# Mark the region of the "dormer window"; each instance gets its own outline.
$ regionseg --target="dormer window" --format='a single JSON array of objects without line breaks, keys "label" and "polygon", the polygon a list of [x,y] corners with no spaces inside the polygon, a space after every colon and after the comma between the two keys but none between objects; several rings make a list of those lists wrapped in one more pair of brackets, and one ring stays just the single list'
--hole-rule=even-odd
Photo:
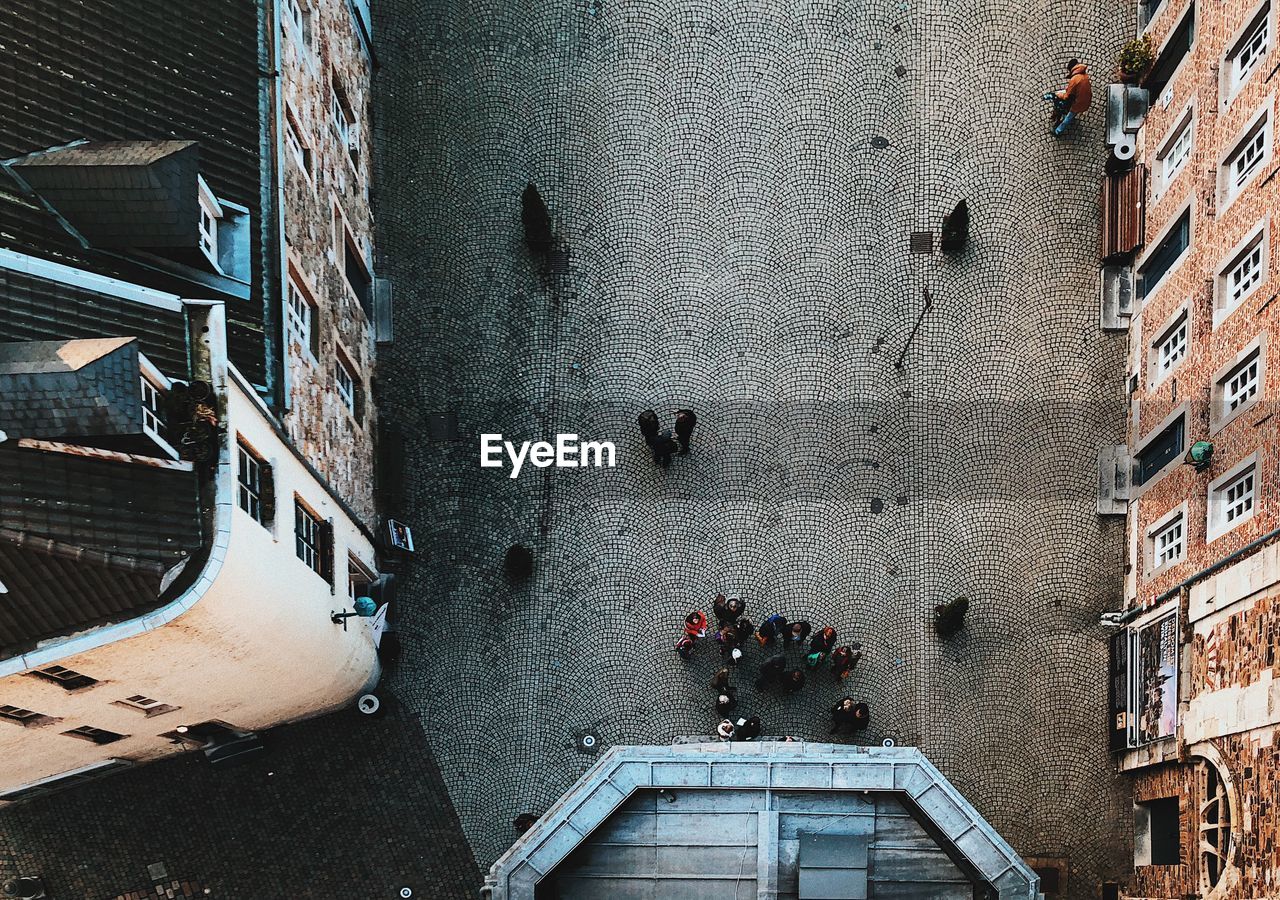
[{"label": "dormer window", "polygon": [[143,432],[170,458],[177,459],[179,455],[166,438],[167,424],[164,408],[167,395],[173,383],[153,364],[143,354],[139,353],[141,411]]}]

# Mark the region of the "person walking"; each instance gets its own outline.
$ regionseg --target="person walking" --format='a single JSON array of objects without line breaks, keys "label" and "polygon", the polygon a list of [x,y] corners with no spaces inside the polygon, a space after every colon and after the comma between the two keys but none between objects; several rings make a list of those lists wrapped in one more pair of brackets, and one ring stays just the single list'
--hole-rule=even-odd
[{"label": "person walking", "polygon": [[934,613],[934,627],[937,634],[944,638],[951,637],[960,631],[964,625],[964,620],[969,608],[969,598],[961,596],[945,603],[935,605]]},{"label": "person walking", "polygon": [[718,670],[713,676],[711,680],[711,685],[717,692],[722,692],[730,687],[730,669],[726,667]]},{"label": "person walking", "polygon": [[762,732],[762,720],[757,716],[750,716],[752,717],[738,720],[734,729],[735,738],[741,740],[752,740],[758,738]]},{"label": "person walking", "polygon": [[796,693],[802,689],[806,682],[806,677],[804,671],[800,669],[794,669],[785,673],[783,680],[783,685],[787,692],[792,694]]},{"label": "person walking", "polygon": [[749,619],[744,617],[737,620],[735,627],[739,645],[745,645],[748,639],[752,637],[756,629]]},{"label": "person walking", "polygon": [[638,417],[637,422],[641,434],[647,444],[652,445],[659,434],[660,428],[660,423],[657,414],[653,409],[643,411]]},{"label": "person walking", "polygon": [[728,607],[728,601],[724,593],[717,594],[713,602],[713,612],[718,624],[722,624],[735,621],[737,617],[731,613]]},{"label": "person walking", "polygon": [[832,723],[831,732],[836,733],[846,728],[856,731],[864,729],[869,723],[869,711],[866,704],[857,702],[851,697],[845,697],[836,703],[832,710]]},{"label": "person walking", "polygon": [[680,445],[680,455],[688,455],[691,436],[697,421],[697,416],[692,410],[682,409],[676,412],[674,428],[676,437]]},{"label": "person walking", "polygon": [[720,740],[725,741],[733,741],[735,734],[735,727],[732,721],[727,718],[721,721],[717,729],[717,734]]},{"label": "person walking", "polygon": [[745,602],[738,597],[730,597],[727,602],[727,608],[735,620],[741,618],[745,613]]},{"label": "person walking", "polygon": [[782,678],[786,668],[786,658],[784,654],[778,653],[765,660],[761,667],[755,683],[757,689],[765,689]]},{"label": "person walking", "polygon": [[685,622],[685,633],[690,637],[696,639],[706,636],[707,626],[707,619],[704,613],[696,610],[687,615]]},{"label": "person walking", "polygon": [[719,646],[722,655],[730,655],[734,649],[738,648],[738,636],[735,626],[731,624],[725,625],[716,632],[716,640]]},{"label": "person walking", "polygon": [[1055,126],[1053,130],[1054,136],[1059,137],[1090,107],[1092,99],[1092,86],[1087,67],[1074,58],[1068,62],[1068,83],[1061,91],[1044,93],[1044,99],[1053,101]]},{"label": "person walking", "polygon": [[687,634],[680,636],[675,645],[675,650],[682,660],[688,661],[692,659],[694,647],[694,639]]},{"label": "person walking", "polygon": [[788,642],[796,644],[802,644],[809,636],[812,630],[811,625],[808,621],[802,620],[791,623],[787,637]]}]

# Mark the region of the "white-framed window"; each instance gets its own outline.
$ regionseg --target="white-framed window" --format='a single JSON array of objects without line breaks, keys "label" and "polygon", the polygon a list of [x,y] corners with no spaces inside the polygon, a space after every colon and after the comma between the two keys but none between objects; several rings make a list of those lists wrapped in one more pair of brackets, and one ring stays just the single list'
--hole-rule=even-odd
[{"label": "white-framed window", "polygon": [[237,505],[252,518],[269,529],[274,527],[274,489],[272,467],[238,435],[237,440]]},{"label": "white-framed window", "polygon": [[1174,322],[1157,338],[1152,347],[1153,359],[1153,383],[1159,383],[1178,366],[1186,356],[1188,348],[1189,328],[1189,317],[1185,310],[1177,314]]},{"label": "white-framed window", "polygon": [[1161,194],[1167,189],[1189,160],[1193,149],[1195,124],[1193,110],[1189,108],[1184,117],[1177,126],[1158,154],[1158,181]]},{"label": "white-framed window", "polygon": [[1168,274],[1182,263],[1191,244],[1192,234],[1192,220],[1191,205],[1189,204],[1170,223],[1162,235],[1152,245],[1138,265],[1138,293],[1144,302],[1153,294]]},{"label": "white-framed window", "polygon": [[285,25],[304,50],[310,50],[312,44],[311,11],[305,0],[282,0],[281,8]]},{"label": "white-framed window", "polygon": [[331,119],[340,144],[347,154],[353,166],[358,166],[360,153],[359,124],[353,106],[339,81],[336,73],[331,73]]},{"label": "white-framed window", "polygon": [[1215,375],[1211,392],[1212,408],[1211,433],[1215,433],[1260,400],[1265,378],[1265,333],[1260,335]]},{"label": "white-framed window", "polygon": [[1242,407],[1257,395],[1260,382],[1260,360],[1259,355],[1256,351],[1225,380],[1223,393],[1224,411],[1228,414]]},{"label": "white-framed window", "polygon": [[73,691],[92,686],[99,683],[97,679],[91,677],[59,665],[50,665],[29,673],[31,676],[54,683],[68,691]]},{"label": "white-framed window", "polygon": [[366,565],[353,554],[348,555],[348,590],[349,598],[353,603],[357,597],[367,595],[368,586],[374,581],[376,577],[370,568]]},{"label": "white-framed window", "polygon": [[1213,482],[1209,487],[1208,540],[1215,540],[1237,527],[1252,517],[1256,509],[1258,468],[1256,455],[1246,460]]},{"label": "white-framed window", "polygon": [[0,705],[0,721],[7,721],[27,727],[31,727],[56,721],[54,717],[49,716],[27,709],[10,705]]},{"label": "white-framed window", "polygon": [[104,729],[95,728],[90,726],[79,726],[61,733],[62,734],[101,745],[116,742],[129,736]]},{"label": "white-framed window", "polygon": [[323,541],[323,521],[295,497],[295,544],[296,554],[310,569],[324,576]]},{"label": "white-framed window", "polygon": [[290,272],[287,288],[286,329],[290,342],[296,341],[313,359],[318,356],[316,317],[316,305],[310,294],[297,280],[293,272]]},{"label": "white-framed window", "polygon": [[356,411],[356,374],[351,366],[339,353],[335,360],[335,384],[338,395],[349,411],[354,415]]},{"label": "white-framed window", "polygon": [[1242,304],[1267,279],[1268,257],[1268,229],[1265,223],[1235,248],[1225,264],[1220,268],[1217,279],[1215,325],[1220,324],[1223,319]]},{"label": "white-framed window", "polygon": [[143,712],[149,718],[179,709],[180,707],[173,706],[143,695],[133,695],[123,699],[114,701],[115,705],[133,709]]},{"label": "white-framed window", "polygon": [[1182,561],[1185,557],[1186,549],[1186,518],[1184,510],[1180,509],[1165,517],[1150,529],[1148,537],[1152,572],[1158,571]]},{"label": "white-framed window", "polygon": [[140,388],[141,392],[143,429],[154,437],[161,437],[165,428],[163,416],[162,396],[161,389],[145,376],[140,376]]},{"label": "white-framed window", "polygon": [[1227,59],[1228,73],[1230,81],[1229,90],[1232,95],[1239,90],[1268,54],[1270,47],[1271,24],[1270,19],[1270,2],[1264,4],[1259,12],[1246,28],[1245,32],[1229,53]]},{"label": "white-framed window", "polygon": [[213,265],[218,269],[218,220],[222,215],[221,206],[202,177],[198,179],[199,214],[198,227],[200,248]]},{"label": "white-framed window", "polygon": [[1262,111],[1251,123],[1224,160],[1220,180],[1220,190],[1223,200],[1222,208],[1217,211],[1219,215],[1241,194],[1254,177],[1262,171],[1271,156],[1271,142],[1272,128],[1270,107],[1271,99],[1264,104]]},{"label": "white-framed window", "polygon": [[302,131],[291,109],[286,109],[285,136],[287,145],[293,157],[305,174],[310,179],[313,175],[313,156],[308,142],[304,139]]}]

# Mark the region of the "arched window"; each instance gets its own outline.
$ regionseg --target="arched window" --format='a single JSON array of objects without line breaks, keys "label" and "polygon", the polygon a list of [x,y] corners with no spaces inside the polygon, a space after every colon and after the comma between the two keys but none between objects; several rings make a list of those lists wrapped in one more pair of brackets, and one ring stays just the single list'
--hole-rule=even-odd
[{"label": "arched window", "polygon": [[1215,887],[1228,863],[1231,844],[1231,813],[1228,788],[1215,765],[1210,760],[1202,760],[1198,766],[1200,781],[1200,804],[1198,825],[1201,890],[1207,891]]}]

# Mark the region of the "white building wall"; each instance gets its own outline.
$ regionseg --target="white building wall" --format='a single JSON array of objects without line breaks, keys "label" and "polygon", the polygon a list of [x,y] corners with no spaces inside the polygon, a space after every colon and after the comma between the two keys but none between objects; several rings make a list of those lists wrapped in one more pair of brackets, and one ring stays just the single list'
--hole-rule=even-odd
[{"label": "white building wall", "polygon": [[[346,630],[330,621],[330,612],[349,607],[346,579],[348,552],[372,569],[375,557],[370,542],[276,435],[254,398],[232,377],[227,382],[227,428],[233,464],[219,485],[220,501],[234,486],[237,433],[273,465],[277,502],[274,529],[269,531],[235,506],[230,512],[228,541],[220,569],[192,607],[166,625],[86,650],[59,659],[49,646],[28,657],[43,666],[54,663],[99,680],[94,686],[71,692],[27,673],[0,677],[0,704],[26,708],[59,720],[31,728],[0,720],[0,792],[110,758],[145,761],[187,749],[158,736],[181,725],[217,719],[241,730],[259,730],[343,706],[377,677],[377,665],[371,619],[349,618]],[[332,586],[296,557],[293,530],[293,495],[334,524],[336,585]],[[122,740],[100,746],[61,733],[84,725],[130,735]],[[155,716],[113,703],[139,693],[179,709]]]}]

